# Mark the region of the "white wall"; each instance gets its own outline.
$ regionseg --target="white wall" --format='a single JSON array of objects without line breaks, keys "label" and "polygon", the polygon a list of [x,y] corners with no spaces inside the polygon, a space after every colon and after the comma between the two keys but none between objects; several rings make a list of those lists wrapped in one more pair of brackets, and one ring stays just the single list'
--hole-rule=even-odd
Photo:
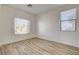
[{"label": "white wall", "polygon": [[[38,16],[38,21],[37,25],[38,23],[37,27],[38,31],[37,30],[38,34],[38,37],[41,38],[46,39],[52,41],[54,41],[66,44],[74,46],[79,47],[79,5],[65,5],[60,7],[59,7],[51,10],[45,13],[43,13],[39,15]],[[74,32],[64,32],[60,31],[60,23],[59,16],[60,12],[65,10],[72,9],[73,8],[77,8],[77,21],[76,19],[77,27],[76,25],[77,30]]]},{"label": "white wall", "polygon": [[[36,20],[35,22],[36,18],[37,17],[31,14],[18,9],[13,8],[8,6],[2,5],[0,5],[0,45],[1,45],[13,42],[18,41],[25,39],[36,37],[35,34],[36,36],[35,31],[36,26],[35,28],[36,23],[35,25]],[[23,35],[15,35],[14,32],[14,18],[17,17],[18,17],[26,19],[31,20],[31,24],[32,22],[31,27],[31,32],[29,34]]]}]

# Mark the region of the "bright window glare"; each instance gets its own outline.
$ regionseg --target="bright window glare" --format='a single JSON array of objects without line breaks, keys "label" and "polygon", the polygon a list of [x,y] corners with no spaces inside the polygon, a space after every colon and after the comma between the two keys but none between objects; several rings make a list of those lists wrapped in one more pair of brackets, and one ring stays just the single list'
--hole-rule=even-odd
[{"label": "bright window glare", "polygon": [[62,30],[73,31],[75,30],[75,20],[71,20],[73,21],[67,21],[61,22],[62,28],[61,26]]},{"label": "bright window glare", "polygon": [[65,11],[61,12],[61,20],[69,20],[76,19],[76,8],[73,9],[72,9]]},{"label": "bright window glare", "polygon": [[15,34],[26,34],[30,32],[30,21],[25,19],[17,18],[15,18]]}]

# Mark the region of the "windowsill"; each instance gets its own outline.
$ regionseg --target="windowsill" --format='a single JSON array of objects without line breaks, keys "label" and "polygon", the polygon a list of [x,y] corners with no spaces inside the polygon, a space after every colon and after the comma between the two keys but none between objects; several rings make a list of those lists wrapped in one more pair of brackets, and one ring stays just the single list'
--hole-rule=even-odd
[{"label": "windowsill", "polygon": [[26,35],[31,33],[29,32],[27,33],[15,33],[15,35]]}]

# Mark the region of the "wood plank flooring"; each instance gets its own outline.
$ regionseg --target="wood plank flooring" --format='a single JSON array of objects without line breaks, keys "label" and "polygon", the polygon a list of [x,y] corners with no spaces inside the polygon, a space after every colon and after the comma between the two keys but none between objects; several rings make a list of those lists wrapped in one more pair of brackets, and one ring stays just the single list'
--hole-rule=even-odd
[{"label": "wood plank flooring", "polygon": [[79,55],[79,48],[74,47],[62,44],[51,41],[44,40],[37,38],[31,38],[33,39],[29,39],[17,42],[5,45],[0,47],[0,55]]}]

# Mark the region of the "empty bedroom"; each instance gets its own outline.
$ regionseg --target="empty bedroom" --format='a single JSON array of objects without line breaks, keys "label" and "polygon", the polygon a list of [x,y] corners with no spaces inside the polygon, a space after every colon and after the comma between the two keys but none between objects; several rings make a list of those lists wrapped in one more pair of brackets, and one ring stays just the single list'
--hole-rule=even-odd
[{"label": "empty bedroom", "polygon": [[0,55],[79,55],[79,5],[77,4],[0,4]]}]

